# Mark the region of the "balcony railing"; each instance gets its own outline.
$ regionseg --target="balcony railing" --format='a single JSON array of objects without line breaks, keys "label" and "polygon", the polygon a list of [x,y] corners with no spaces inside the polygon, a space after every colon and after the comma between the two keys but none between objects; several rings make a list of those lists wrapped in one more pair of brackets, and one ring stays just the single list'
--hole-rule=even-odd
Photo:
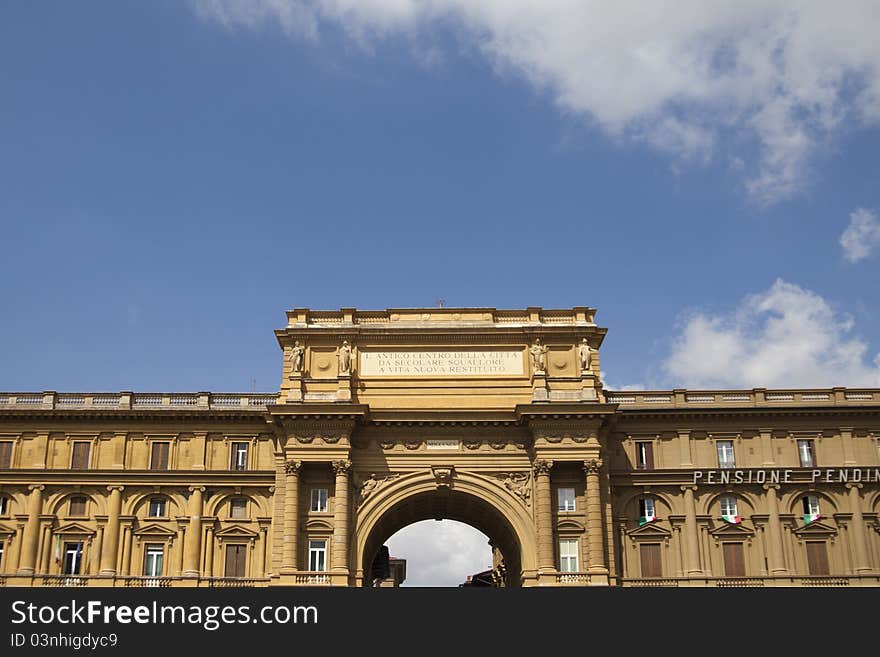
[{"label": "balcony railing", "polygon": [[115,393],[61,393],[49,391],[42,393],[0,393],[0,408],[53,409],[68,410],[91,409],[99,410],[122,409],[151,409],[257,409],[276,404],[278,399],[278,393],[152,393],[148,392],[136,393],[129,392]]},{"label": "balcony railing", "polygon": [[627,578],[620,581],[624,587],[706,587],[729,588],[799,587],[835,587],[868,586],[875,587],[880,585],[880,577],[873,575],[828,576],[795,576],[721,577],[678,577],[656,578]]},{"label": "balcony railing", "polygon": [[590,574],[586,572],[563,572],[561,573],[557,573],[556,578],[557,584],[564,585],[585,586],[590,584]]},{"label": "balcony railing", "polygon": [[843,388],[821,389],[788,389],[772,390],[758,388],[749,390],[691,391],[687,390],[659,391],[606,391],[606,401],[626,407],[672,407],[677,408],[712,405],[728,407],[738,406],[757,407],[777,407],[783,405],[851,406],[866,403],[880,404],[880,389],[853,389]]},{"label": "balcony railing", "polygon": [[295,575],[295,583],[300,585],[321,586],[329,586],[331,582],[330,574],[326,572],[306,572],[300,572]]}]

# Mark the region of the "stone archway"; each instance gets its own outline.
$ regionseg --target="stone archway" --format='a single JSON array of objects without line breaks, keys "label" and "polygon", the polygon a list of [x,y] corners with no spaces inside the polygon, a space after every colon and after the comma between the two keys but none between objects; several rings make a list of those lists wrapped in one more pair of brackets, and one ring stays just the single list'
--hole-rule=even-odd
[{"label": "stone archway", "polygon": [[474,527],[489,536],[503,557],[508,575],[508,586],[531,585],[535,583],[537,543],[531,513],[524,503],[494,481],[474,473],[458,472],[446,467],[409,474],[384,487],[367,499],[358,511],[353,550],[356,586],[368,584],[371,565],[381,545],[398,530],[421,520],[432,519],[447,519],[459,521]]}]

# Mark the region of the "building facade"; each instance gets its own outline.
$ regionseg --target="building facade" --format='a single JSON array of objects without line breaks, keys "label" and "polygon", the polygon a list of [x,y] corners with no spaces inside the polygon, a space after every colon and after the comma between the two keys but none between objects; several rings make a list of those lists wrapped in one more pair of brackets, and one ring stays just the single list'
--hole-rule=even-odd
[{"label": "building facade", "polygon": [[880,586],[880,389],[609,391],[599,381],[599,351],[607,330],[595,325],[593,308],[577,307],[567,310],[463,308],[315,311],[299,308],[287,313],[287,325],[275,333],[283,354],[282,385],[274,394],[164,393],[0,393],[0,583],[9,586],[156,586],[375,585],[376,556],[392,533],[418,520],[448,518],[468,523],[491,537],[494,553],[492,582],[511,586]]}]

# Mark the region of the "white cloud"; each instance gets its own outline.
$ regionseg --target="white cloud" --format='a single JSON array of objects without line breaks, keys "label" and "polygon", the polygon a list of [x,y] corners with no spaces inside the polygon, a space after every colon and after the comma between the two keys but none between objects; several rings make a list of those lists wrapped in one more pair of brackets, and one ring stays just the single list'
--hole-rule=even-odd
[{"label": "white cloud", "polygon": [[707,160],[718,148],[719,136],[749,137],[759,145],[758,159],[748,164],[746,188],[759,202],[774,202],[804,190],[810,153],[844,122],[848,125],[880,121],[880,14],[876,0],[772,2],[764,0],[730,0],[722,3],[699,0],[637,1],[535,0],[193,0],[201,17],[229,26],[256,29],[272,22],[293,38],[318,39],[322,23],[340,26],[362,46],[396,33],[409,36],[417,54],[423,40],[434,46],[429,30],[451,26],[462,39],[490,59],[499,73],[519,75],[551,94],[563,111],[584,116],[613,136],[628,136],[687,159]]},{"label": "white cloud", "polygon": [[386,542],[391,556],[407,559],[407,575],[404,586],[433,586],[454,587],[464,582],[468,576],[492,568],[492,556],[487,537],[468,525],[452,520],[426,520],[409,525],[396,533]]},{"label": "white cloud", "polygon": [[873,249],[880,247],[880,221],[875,213],[864,208],[858,208],[850,214],[850,223],[839,239],[844,252],[845,259],[853,263],[857,262],[866,258],[870,255]]},{"label": "white cloud", "polygon": [[697,312],[687,318],[663,367],[673,385],[696,388],[880,386],[880,353],[870,363],[866,361],[868,346],[864,341],[850,335],[854,327],[853,318],[834,311],[828,302],[816,293],[779,279],[769,290],[745,298],[735,311],[727,315],[714,315]]}]

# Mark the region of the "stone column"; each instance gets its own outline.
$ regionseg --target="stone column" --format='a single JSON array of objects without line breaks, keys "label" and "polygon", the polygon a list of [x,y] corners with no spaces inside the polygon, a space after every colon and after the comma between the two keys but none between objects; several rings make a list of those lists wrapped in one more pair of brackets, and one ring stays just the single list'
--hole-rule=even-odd
[{"label": "stone column", "polygon": [[861,507],[861,500],[859,490],[863,485],[859,483],[848,483],[849,493],[852,515],[852,539],[854,543],[855,562],[854,566],[857,573],[871,570],[870,562],[867,551],[867,538],[865,530],[865,524]]},{"label": "stone column", "polygon": [[298,569],[298,542],[299,522],[298,518],[299,504],[298,498],[299,480],[299,473],[302,465],[301,461],[291,460],[285,463],[284,529],[282,557],[282,566],[284,570],[294,571]]},{"label": "stone column", "polygon": [[103,539],[100,572],[101,576],[114,576],[116,572],[116,565],[120,530],[121,494],[124,486],[108,486],[107,489],[110,493],[107,523]]},{"label": "stone column", "polygon": [[550,472],[553,465],[553,460],[537,459],[534,463],[534,469],[536,481],[536,515],[538,535],[538,571],[555,571],[551,498]]},{"label": "stone column", "polygon": [[349,517],[349,473],[352,463],[346,459],[332,462],[335,475],[334,516],[334,525],[333,542],[331,554],[332,571],[348,571]]},{"label": "stone column", "polygon": [[206,530],[205,547],[205,560],[204,573],[206,577],[213,577],[213,566],[214,557],[213,552],[214,544],[213,527],[209,525]]},{"label": "stone column", "polygon": [[767,536],[768,548],[768,559],[770,570],[770,576],[785,572],[783,553],[782,527],[779,513],[777,491],[779,485],[764,485],[764,488],[767,492],[767,503],[769,516]]},{"label": "stone column", "polygon": [[590,562],[589,573],[607,573],[603,541],[603,524],[600,485],[600,469],[604,463],[599,459],[592,459],[584,462],[584,468],[586,475],[586,494],[587,532]]},{"label": "stone column", "polygon": [[187,529],[184,550],[184,556],[183,577],[197,577],[199,573],[200,546],[202,526],[201,518],[203,510],[203,493],[205,488],[201,486],[188,487],[192,494],[189,501],[190,521]]},{"label": "stone column", "polygon": [[681,486],[684,493],[685,511],[685,526],[686,542],[687,564],[686,572],[688,575],[695,574],[700,574],[702,571],[700,562],[699,543],[699,529],[697,521],[694,492],[696,486]]},{"label": "stone column", "polygon": [[35,570],[40,524],[40,516],[42,509],[42,492],[45,487],[41,484],[33,484],[29,486],[30,491],[28,505],[28,517],[24,529],[20,554],[19,574],[32,575]]}]

